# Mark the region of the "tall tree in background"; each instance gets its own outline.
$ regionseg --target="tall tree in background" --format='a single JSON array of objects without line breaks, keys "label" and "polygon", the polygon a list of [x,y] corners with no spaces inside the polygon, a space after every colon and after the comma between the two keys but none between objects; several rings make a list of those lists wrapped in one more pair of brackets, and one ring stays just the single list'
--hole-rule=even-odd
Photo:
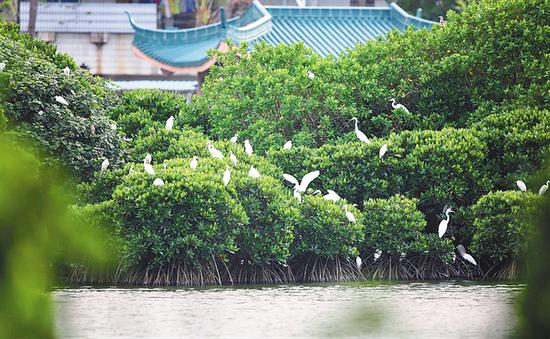
[{"label": "tall tree in background", "polygon": [[29,33],[31,37],[35,37],[36,35],[36,23],[38,4],[38,0],[30,0],[29,17],[28,33]]}]

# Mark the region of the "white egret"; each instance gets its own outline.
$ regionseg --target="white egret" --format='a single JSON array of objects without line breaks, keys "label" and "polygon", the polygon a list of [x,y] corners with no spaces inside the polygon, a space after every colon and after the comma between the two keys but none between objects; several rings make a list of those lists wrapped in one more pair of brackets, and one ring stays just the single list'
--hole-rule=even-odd
[{"label": "white egret", "polygon": [[115,121],[114,123],[110,124],[110,126],[111,130],[115,131],[117,129],[117,125]]},{"label": "white egret", "polygon": [[327,190],[328,194],[324,195],[323,198],[323,199],[335,202],[339,201],[341,198],[335,191],[328,189]]},{"label": "white egret", "polygon": [[363,142],[367,144],[370,144],[371,141],[368,138],[363,132],[358,129],[358,121],[356,117],[354,117],[349,121],[355,121],[355,133],[358,139]]},{"label": "white egret", "polygon": [[147,154],[144,159],[144,164],[151,164],[152,160],[152,157],[150,153],[147,153]]},{"label": "white egret", "polygon": [[362,259],[358,256],[357,255],[356,260],[357,269],[360,270],[362,266]]},{"label": "white egret", "polygon": [[153,167],[150,163],[145,163],[144,161],[144,170],[150,175],[154,175],[155,173],[155,171]]},{"label": "white egret", "polygon": [[466,251],[463,245],[461,244],[460,243],[457,247],[457,251],[458,251],[460,256],[465,260],[476,266],[477,266],[477,264],[475,260],[470,254],[466,253]]},{"label": "white egret", "polygon": [[296,3],[298,7],[306,7],[306,0],[296,0]]},{"label": "white egret", "polygon": [[516,184],[521,191],[525,192],[527,191],[527,187],[525,183],[523,181],[519,180],[517,182],[516,180]]},{"label": "white egret", "polygon": [[253,153],[253,149],[248,139],[246,139],[244,143],[244,145],[245,151],[248,156],[251,156]]},{"label": "white egret", "polygon": [[63,72],[66,77],[70,76],[71,72],[71,71],[69,67],[65,67],[63,70]]},{"label": "white egret", "polygon": [[450,218],[449,213],[453,213],[454,212],[451,208],[447,208],[445,213],[447,219],[440,222],[438,230],[439,238],[442,238],[443,236],[446,232]]},{"label": "white egret", "polygon": [[192,160],[190,162],[190,168],[194,170],[197,169],[198,163],[197,157],[195,156],[193,156]]},{"label": "white egret", "polygon": [[248,173],[248,176],[256,179],[260,177],[260,174],[258,170],[253,167],[255,166],[251,166],[251,167]]},{"label": "white egret", "polygon": [[233,163],[235,167],[237,164],[237,159],[235,155],[231,150],[230,153],[230,159]]},{"label": "white egret", "polygon": [[308,78],[311,80],[313,80],[315,76],[313,72],[309,71],[308,72]]},{"label": "white egret", "polygon": [[218,150],[210,143],[208,145],[208,150],[210,154],[213,158],[223,159],[224,157],[222,153]]},{"label": "white egret", "polygon": [[374,261],[378,260],[382,254],[382,251],[380,250],[376,250],[374,254]]},{"label": "white egret", "polygon": [[108,159],[107,159],[103,160],[103,161],[101,165],[101,171],[105,171],[109,166],[110,164]]},{"label": "white egret", "polygon": [[388,150],[388,146],[386,143],[382,145],[379,151],[379,158],[382,159]]},{"label": "white egret", "polygon": [[283,147],[283,150],[290,150],[292,147],[292,140],[291,142],[290,140],[286,142]]},{"label": "white egret", "polygon": [[167,119],[165,126],[166,130],[172,130],[173,128],[174,122],[174,118],[175,117],[171,116]]},{"label": "white egret", "polygon": [[299,204],[303,203],[302,202],[302,197],[300,193],[295,189],[293,192],[293,197],[297,199]]},{"label": "white egret", "polygon": [[5,68],[6,64],[2,62],[1,64],[0,62],[0,72],[2,72]]},{"label": "white egret", "polygon": [[540,187],[539,192],[539,196],[541,196],[546,193],[549,187],[550,180],[545,183],[545,184]]},{"label": "white egret", "polygon": [[224,186],[227,186],[230,180],[230,167],[228,166],[226,166],[226,169],[224,173],[223,174],[223,182]]},{"label": "white egret", "polygon": [[356,223],[356,219],[354,215],[351,211],[348,210],[348,206],[346,205],[344,205],[343,208],[345,211],[346,216],[349,222],[354,223]]},{"label": "white egret", "polygon": [[39,116],[43,116],[44,112],[41,110],[37,113]]},{"label": "white egret", "polygon": [[299,183],[297,179],[293,176],[288,174],[283,174],[284,179],[291,183],[295,185],[294,188],[299,193],[305,193],[307,189],[307,188],[312,181],[319,176],[320,172],[317,170],[309,173],[303,176],[301,183]]},{"label": "white egret", "polygon": [[67,101],[61,96],[55,96],[55,99],[57,102],[67,106],[68,105],[69,105]]},{"label": "white egret", "polygon": [[162,186],[164,185],[164,181],[160,178],[156,178],[153,182],[153,185],[156,186]]},{"label": "white egret", "polygon": [[443,16],[439,16],[439,24],[440,26],[444,26],[447,22],[445,21]]},{"label": "white egret", "polygon": [[230,138],[230,141],[233,143],[237,143],[238,137],[238,136],[236,133],[234,136]]},{"label": "white egret", "polygon": [[404,105],[400,104],[396,104],[396,100],[397,99],[393,98],[390,100],[392,103],[392,108],[395,109],[401,109],[405,111],[406,113],[410,113],[410,112]]},{"label": "white egret", "polygon": [[167,168],[167,164],[165,163],[163,163],[163,169],[166,170]]}]

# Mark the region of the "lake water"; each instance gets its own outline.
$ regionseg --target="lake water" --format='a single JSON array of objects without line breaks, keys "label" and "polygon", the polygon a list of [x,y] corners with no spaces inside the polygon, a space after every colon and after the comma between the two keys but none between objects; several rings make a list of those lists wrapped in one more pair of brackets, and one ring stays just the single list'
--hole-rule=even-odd
[{"label": "lake water", "polygon": [[468,282],[410,283],[357,283],[343,284],[189,288],[92,288],[58,289],[52,294],[57,305],[57,331],[62,338],[192,337],[252,337],[256,338],[277,337],[320,337],[403,338],[506,338],[513,330],[515,318],[515,300],[525,286],[512,284],[483,284]]}]

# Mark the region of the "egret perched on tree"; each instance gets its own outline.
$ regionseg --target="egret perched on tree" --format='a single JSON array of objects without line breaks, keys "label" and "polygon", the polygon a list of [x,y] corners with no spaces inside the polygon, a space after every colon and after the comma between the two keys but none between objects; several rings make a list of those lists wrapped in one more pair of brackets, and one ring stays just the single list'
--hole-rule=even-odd
[{"label": "egret perched on tree", "polygon": [[386,143],[382,145],[379,151],[379,158],[382,159],[388,150],[388,147]]},{"label": "egret perched on tree", "polygon": [[362,266],[362,260],[358,255],[356,258],[356,265],[358,270],[360,270]]},{"label": "egret perched on tree", "polygon": [[116,131],[117,127],[117,125],[115,121],[114,123],[110,124],[110,126],[111,130]]},{"label": "egret perched on tree", "polygon": [[71,73],[71,71],[69,67],[65,67],[63,70],[64,75],[67,77],[69,77]]},{"label": "egret perched on tree", "polygon": [[223,180],[224,186],[227,186],[230,180],[230,167],[228,166],[226,166],[226,169],[224,173],[223,174]]},{"label": "egret perched on tree", "polygon": [[248,156],[251,156],[253,153],[253,149],[248,139],[246,139],[244,143],[244,145],[245,151]]},{"label": "egret perched on tree", "polygon": [[109,167],[109,163],[110,164],[108,159],[107,159],[103,160],[103,161],[101,165],[101,171],[104,171]]},{"label": "egret perched on tree", "polygon": [[235,155],[231,150],[230,153],[230,159],[233,163],[235,167],[237,164],[237,159]]},{"label": "egret perched on tree", "polygon": [[540,187],[539,192],[539,196],[541,196],[546,193],[549,187],[550,180],[545,183],[545,184]]},{"label": "egret perched on tree", "polygon": [[466,253],[466,251],[463,245],[461,244],[460,243],[457,247],[457,251],[458,251],[460,256],[465,260],[476,266],[477,266],[477,264],[475,260],[470,254]]},{"label": "egret perched on tree", "polygon": [[525,183],[523,181],[519,180],[517,182],[516,180],[516,184],[521,191],[525,192],[527,191],[527,187]]},{"label": "egret perched on tree", "polygon": [[346,205],[344,205],[343,208],[345,211],[346,216],[349,222],[354,223],[356,223],[356,219],[353,213],[348,210],[348,206]]},{"label": "egret perched on tree", "polygon": [[394,98],[391,99],[393,109],[401,109],[405,111],[406,113],[410,113],[410,112],[404,105],[400,104],[396,104],[396,99]]},{"label": "egret perched on tree", "polygon": [[150,175],[154,175],[155,173],[153,166],[149,163],[145,163],[144,161],[144,168],[146,172]]},{"label": "egret perched on tree", "polygon": [[198,164],[198,160],[196,156],[193,156],[192,160],[190,162],[190,168],[194,170],[197,169]]},{"label": "egret perched on tree", "polygon": [[174,122],[174,118],[175,117],[171,116],[166,120],[165,126],[166,130],[172,130],[173,128]]},{"label": "egret perched on tree", "polygon": [[445,21],[443,16],[439,16],[439,24],[440,26],[444,26],[447,22]]},{"label": "egret perched on tree", "polygon": [[292,140],[291,142],[290,140],[286,142],[283,147],[283,150],[290,150],[292,147]]},{"label": "egret perched on tree", "polygon": [[0,72],[1,72],[5,69],[6,65],[6,64],[2,62],[1,64],[0,62]]},{"label": "egret perched on tree", "polygon": [[299,193],[305,193],[307,189],[307,188],[312,181],[319,176],[320,172],[320,171],[316,170],[309,173],[303,176],[301,183],[299,183],[297,179],[291,175],[287,174],[283,174],[284,179],[293,184],[294,184],[294,190],[295,190]]},{"label": "egret perched on tree", "polygon": [[248,171],[248,176],[256,179],[260,177],[260,174],[258,170],[253,167],[255,166],[251,166],[249,172]]},{"label": "egret perched on tree", "polygon": [[[313,80],[315,76],[313,72],[309,71],[308,72],[308,78],[311,80]],[[305,5],[305,0],[304,1],[304,7]]]},{"label": "egret perched on tree", "polygon": [[358,121],[356,117],[354,117],[349,121],[355,121],[355,133],[358,139],[363,142],[367,144],[370,144],[371,141],[368,138],[363,132],[358,129]]},{"label": "egret perched on tree", "polygon": [[324,195],[323,194],[323,199],[331,201],[336,202],[342,199],[341,198],[335,191],[328,189],[327,190],[328,194]]},{"label": "egret perched on tree", "polygon": [[236,133],[234,136],[230,138],[230,141],[233,143],[237,143],[238,137],[238,136]]},{"label": "egret perched on tree", "polygon": [[374,254],[374,261],[378,260],[382,254],[382,251],[380,250],[376,250]]},{"label": "egret perched on tree", "polygon": [[150,153],[147,153],[144,159],[144,164],[147,163],[147,164],[151,164],[152,160],[152,157]]},{"label": "egret perched on tree", "polygon": [[67,101],[61,96],[55,96],[55,99],[57,102],[67,106],[68,105],[69,105]]},{"label": "egret perched on tree", "polygon": [[222,151],[217,150],[210,142],[208,145],[208,150],[210,154],[213,158],[223,159],[224,156],[223,155],[221,152]]},{"label": "egret perched on tree", "polygon": [[440,222],[438,230],[439,237],[442,238],[442,237],[446,232],[450,218],[449,213],[454,213],[454,212],[451,208],[447,208],[445,213],[447,219]]},{"label": "egret perched on tree", "polygon": [[302,202],[302,197],[300,193],[296,190],[294,190],[293,193],[294,198],[296,198],[297,199],[299,204],[303,203]]},{"label": "egret perched on tree", "polygon": [[160,178],[156,178],[153,182],[153,185],[156,186],[162,186],[164,185],[164,181]]}]

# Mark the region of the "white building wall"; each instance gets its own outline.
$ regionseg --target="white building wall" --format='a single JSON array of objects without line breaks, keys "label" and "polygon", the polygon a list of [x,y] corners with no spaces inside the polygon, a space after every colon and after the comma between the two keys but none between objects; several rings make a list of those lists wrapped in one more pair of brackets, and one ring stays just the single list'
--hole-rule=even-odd
[{"label": "white building wall", "polygon": [[[160,68],[151,65],[142,59],[138,58],[132,51],[132,44],[133,34],[123,33],[103,33],[105,43],[92,43],[92,33],[57,33],[53,42],[58,46],[58,50],[72,56],[77,63],[87,65],[91,73],[103,75],[117,76],[126,75],[136,76],[137,75],[158,75],[162,74]],[[99,40],[96,36],[95,41]]]}]

